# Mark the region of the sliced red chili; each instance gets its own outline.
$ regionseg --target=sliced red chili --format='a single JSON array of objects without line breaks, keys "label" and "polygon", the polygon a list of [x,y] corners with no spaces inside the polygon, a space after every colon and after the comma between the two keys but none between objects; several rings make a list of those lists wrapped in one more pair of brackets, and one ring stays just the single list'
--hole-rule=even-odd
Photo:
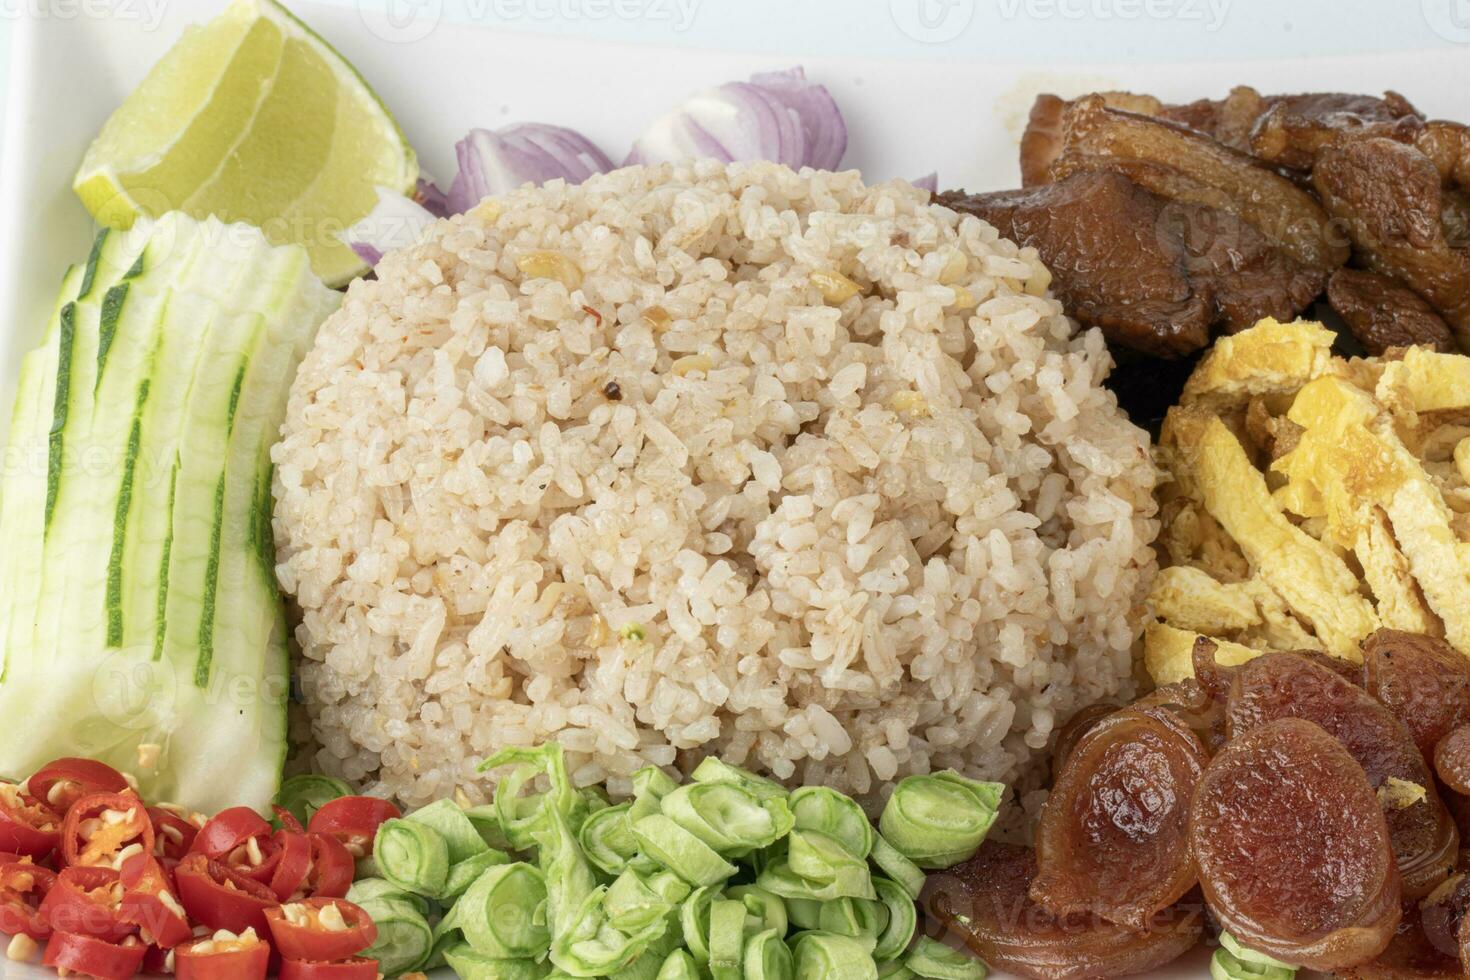
[{"label": "sliced red chili", "polygon": [[136,844],[144,854],[151,854],[155,843],[152,823],[141,800],[129,792],[96,794],[82,798],[72,805],[62,825],[61,840],[62,861],[67,865],[117,868],[125,851]]},{"label": "sliced red chili", "polygon": [[140,971],[145,974],[168,974],[172,972],[171,964],[169,958],[171,951],[162,949],[156,946],[147,946]]},{"label": "sliced red chili", "polygon": [[306,834],[283,830],[275,834],[273,842],[278,854],[269,886],[279,901],[286,902],[303,889],[313,865],[313,842]]},{"label": "sliced red chili", "polygon": [[254,811],[244,807],[237,807],[222,812],[205,823],[191,846],[191,853],[200,853],[224,863],[234,871],[267,885],[271,883],[282,855],[279,844],[274,838],[270,825]]},{"label": "sliced red chili", "polygon": [[312,898],[290,903],[267,911],[266,916],[275,946],[285,959],[313,961],[334,961],[353,956],[374,945],[379,931],[368,913],[353,903],[338,898]]},{"label": "sliced red chili", "polygon": [[378,828],[388,820],[401,818],[401,811],[391,802],[373,797],[349,796],[328,802],[312,816],[308,826],[309,832],[325,834],[334,837],[346,846],[352,857],[359,858],[371,854]]},{"label": "sliced red chili", "polygon": [[200,854],[192,854],[181,862],[175,872],[180,901],[190,916],[210,929],[225,930],[238,934],[249,928],[255,928],[263,936],[267,930],[265,910],[280,904],[272,891],[264,885]]},{"label": "sliced red chili", "polygon": [[45,802],[63,816],[75,802],[86,796],[105,793],[121,793],[130,789],[126,779],[114,768],[95,760],[80,758],[60,758],[42,767],[27,781],[28,791],[37,799]]},{"label": "sliced red chili", "polygon": [[122,944],[112,943],[92,936],[61,932],[51,935],[43,957],[44,965],[104,980],[127,980],[137,974],[143,963],[147,947],[135,940]]},{"label": "sliced red chili", "polygon": [[300,834],[304,834],[306,831],[294,814],[287,808],[273,804],[271,808],[283,830]]},{"label": "sliced red chili", "polygon": [[138,926],[144,939],[152,944],[168,950],[193,937],[192,928],[169,873],[150,855],[139,853],[123,863],[119,878],[124,890],[120,907],[123,920]]},{"label": "sliced red chili", "polygon": [[303,889],[308,897],[345,897],[353,882],[355,871],[355,861],[345,845],[336,838],[325,834],[309,834],[312,848],[312,863]]},{"label": "sliced red chili", "polygon": [[24,793],[14,784],[0,782],[0,851],[42,859],[51,853],[59,842],[63,820],[59,814],[47,805]]},{"label": "sliced red chili", "polygon": [[163,807],[149,807],[146,811],[153,825],[155,838],[154,853],[156,857],[172,859],[178,861],[188,854],[200,829],[181,815]]},{"label": "sliced red chili", "polygon": [[178,980],[264,980],[267,974],[271,952],[271,947],[257,936],[247,932],[244,936],[218,938],[214,936],[207,936],[177,947],[174,953],[175,974]]},{"label": "sliced red chili", "polygon": [[25,861],[0,864],[0,932],[11,935],[22,934],[41,942],[51,933],[51,927],[40,910],[41,904],[57,880],[56,873]]},{"label": "sliced red chili", "polygon": [[305,961],[288,959],[282,962],[278,976],[279,980],[376,980],[378,973],[378,963],[374,960],[358,957],[333,962]]},{"label": "sliced red chili", "polygon": [[269,886],[275,875],[283,856],[281,843],[273,837],[252,839],[222,859],[231,869],[261,883]]},{"label": "sliced red chili", "polygon": [[199,831],[190,848],[190,853],[201,853],[214,860],[221,860],[252,839],[269,839],[272,833],[269,823],[253,810],[247,807],[234,807],[223,811],[208,820]]},{"label": "sliced red chili", "polygon": [[63,869],[41,904],[39,911],[54,932],[87,935],[110,942],[118,942],[135,932],[135,926],[123,918],[121,906],[124,891],[118,872],[102,867],[72,866]]}]

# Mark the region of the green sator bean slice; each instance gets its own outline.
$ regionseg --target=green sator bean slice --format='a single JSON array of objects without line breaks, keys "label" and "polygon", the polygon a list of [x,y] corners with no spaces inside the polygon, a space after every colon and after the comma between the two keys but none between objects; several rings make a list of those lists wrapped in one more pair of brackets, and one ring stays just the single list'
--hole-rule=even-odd
[{"label": "green sator bean slice", "polygon": [[696,887],[718,884],[733,876],[737,869],[706,844],[663,814],[655,814],[635,822],[632,829],[643,853]]},{"label": "green sator bean slice", "polygon": [[394,976],[417,969],[429,959],[433,946],[432,930],[425,916],[410,902],[389,898],[366,900],[360,907],[371,917],[377,929],[377,937],[372,946],[360,955],[379,961],[380,970],[386,975]]},{"label": "green sator bean slice", "polygon": [[660,968],[655,980],[702,980],[699,966],[690,953],[685,950],[676,950],[669,955]]},{"label": "green sator bean slice", "polygon": [[821,832],[839,842],[857,858],[867,859],[872,851],[875,833],[870,821],[859,805],[852,799],[827,787],[811,786],[798,789],[791,794],[789,802],[796,829]]},{"label": "green sator bean slice", "polygon": [[629,816],[633,804],[629,802],[601,810],[590,815],[578,831],[578,841],[588,860],[607,874],[615,876],[623,873],[638,853],[638,843],[632,832]]},{"label": "green sator bean slice", "polygon": [[926,873],[896,849],[880,834],[875,834],[870,859],[875,866],[891,879],[901,885],[914,901],[919,898],[927,878]]},{"label": "green sator bean slice", "polygon": [[445,839],[450,864],[456,864],[483,853],[489,848],[472,822],[454,800],[442,799],[407,815],[404,819],[425,825],[436,831]]},{"label": "green sator bean slice", "polygon": [[743,902],[747,914],[746,927],[747,935],[768,931],[775,931],[784,939],[789,930],[789,919],[786,902],[777,895],[755,885],[739,885],[726,889],[725,898]]},{"label": "green sator bean slice", "polygon": [[935,980],[984,980],[990,971],[984,962],[971,954],[953,948],[926,936],[921,936],[904,961],[906,967],[917,976]]},{"label": "green sator bean slice", "polygon": [[403,819],[391,819],[379,826],[374,846],[373,858],[380,875],[389,882],[403,889],[426,897],[437,898],[443,893],[449,870],[448,846],[442,835],[427,825]]},{"label": "green sator bean slice", "polygon": [[303,826],[307,825],[317,810],[327,803],[354,794],[353,788],[343,780],[328,776],[312,774],[300,774],[285,780],[277,794],[275,802],[292,813]]},{"label": "green sator bean slice", "polygon": [[661,812],[723,857],[741,857],[771,845],[789,833],[794,825],[794,818],[784,799],[776,798],[763,800],[734,783],[689,783],[666,795],[661,802]]},{"label": "green sator bean slice", "polygon": [[544,965],[530,959],[498,959],[486,956],[465,943],[447,948],[444,952],[445,961],[460,980],[547,980],[547,972]]},{"label": "green sator bean slice", "polygon": [[795,972],[793,957],[789,947],[775,930],[766,930],[751,937],[746,941],[743,958],[743,964],[745,980],[792,980]]},{"label": "green sator bean slice", "polygon": [[547,919],[547,886],[541,870],[533,865],[518,862],[492,867],[483,873],[453,907],[455,919],[470,946],[483,955],[497,959],[535,958],[544,954],[552,941]]},{"label": "green sator bean slice", "polygon": [[729,764],[715,756],[708,756],[693,771],[691,779],[697,782],[714,783],[730,783],[740,786],[760,799],[786,799],[790,795],[787,789],[774,781]]},{"label": "green sator bean slice", "polygon": [[860,940],[819,932],[806,932],[797,937],[792,946],[795,980],[831,980],[839,977],[843,980],[877,980],[878,974],[877,966],[866,946]]},{"label": "green sator bean slice", "polygon": [[901,956],[909,946],[918,929],[918,913],[914,900],[902,886],[886,878],[875,877],[874,885],[878,895],[878,901],[885,912],[873,956],[881,963]]},{"label": "green sator bean slice", "polygon": [[950,769],[932,775],[907,777],[898,784],[886,804],[880,818],[880,832],[896,850],[922,869],[945,869],[971,857],[985,838],[994,822],[1004,788],[1002,784],[971,781]]}]

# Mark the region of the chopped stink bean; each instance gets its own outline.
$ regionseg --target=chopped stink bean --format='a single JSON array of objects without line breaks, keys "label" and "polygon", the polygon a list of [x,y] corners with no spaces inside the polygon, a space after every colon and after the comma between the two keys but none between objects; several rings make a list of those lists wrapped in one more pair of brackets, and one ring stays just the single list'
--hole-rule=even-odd
[{"label": "chopped stink bean", "polygon": [[[827,787],[809,787],[795,791],[715,758],[705,759],[684,785],[660,768],[648,767],[632,775],[632,800],[611,805],[602,789],[573,786],[562,747],[550,742],[538,749],[507,749],[480,767],[499,773],[494,807],[496,834],[477,826],[478,855],[459,821],[466,811],[451,798],[380,826],[374,855],[382,877],[355,881],[348,898],[374,918],[378,939],[365,954],[391,976],[447,964],[462,976],[549,977],[639,976],[657,980],[873,980],[909,977],[977,979],[985,975],[984,964],[941,946],[911,948],[918,931],[917,896],[925,875],[903,851],[932,863],[969,858],[993,822],[1001,788],[944,772],[936,786],[910,782],[888,825],[903,849],[881,836],[857,802]],[[327,908],[308,921],[322,935],[337,935],[336,909]],[[299,926],[302,913],[289,905],[272,914]],[[506,853],[483,841],[510,841]],[[429,923],[433,907],[444,911],[436,926]],[[467,888],[444,883],[472,877]]]}]

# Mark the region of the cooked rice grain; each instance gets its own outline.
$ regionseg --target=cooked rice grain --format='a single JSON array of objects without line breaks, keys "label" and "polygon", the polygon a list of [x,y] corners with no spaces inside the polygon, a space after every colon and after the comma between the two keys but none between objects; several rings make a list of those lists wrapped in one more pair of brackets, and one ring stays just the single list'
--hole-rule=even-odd
[{"label": "cooked rice grain", "polygon": [[619,788],[639,766],[688,765],[707,752],[794,782],[825,784],[872,800],[905,775],[947,767],[990,779],[1022,779],[1060,721],[1092,699],[1128,692],[1140,604],[1154,570],[1153,474],[1145,435],[1127,422],[1100,384],[1111,363],[1097,331],[1073,333],[1038,258],[901,182],[867,188],[856,173],[796,173],[780,166],[699,164],[625,169],[579,185],[523,189],[436,227],[419,246],[389,256],[323,328],[293,388],[283,441],[275,448],[279,580],[300,605],[301,674],[324,769],[419,805],[463,785],[478,800],[489,790],[475,763],[500,747],[560,739],[580,785],[608,778]]}]

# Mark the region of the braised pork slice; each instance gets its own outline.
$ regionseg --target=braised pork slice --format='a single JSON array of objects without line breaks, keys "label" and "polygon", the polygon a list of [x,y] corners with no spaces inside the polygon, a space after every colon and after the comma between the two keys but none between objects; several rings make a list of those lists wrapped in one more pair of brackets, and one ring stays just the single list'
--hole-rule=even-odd
[{"label": "braised pork slice", "polygon": [[1281,248],[1300,265],[1325,277],[1347,260],[1350,248],[1331,229],[1328,216],[1312,195],[1256,159],[1176,122],[1110,108],[1102,97],[1088,96],[1070,103],[1064,113],[1062,150],[1050,169],[1054,180],[1079,171],[1110,168],[1126,174],[1142,187],[1172,200],[1203,205],[1234,214]]},{"label": "braised pork slice", "polygon": [[1268,108],[1252,123],[1248,148],[1253,155],[1279,166],[1309,172],[1322,151],[1333,142],[1365,135],[1385,136],[1406,141],[1413,140],[1423,127],[1423,119],[1401,95],[1391,92],[1382,97],[1337,93],[1314,93],[1273,97]]},{"label": "braised pork slice", "polygon": [[1331,305],[1370,356],[1383,356],[1391,347],[1426,346],[1441,352],[1454,352],[1457,348],[1449,326],[1433,307],[1415,292],[1390,277],[1369,271],[1344,268],[1334,273],[1328,284],[1328,298]]},{"label": "braised pork slice", "polygon": [[1373,961],[1336,973],[1341,980],[1463,980],[1465,975],[1457,954],[1444,952],[1429,940],[1421,921],[1422,914],[1417,901],[1404,902],[1400,923],[1387,949]]},{"label": "braised pork slice", "polygon": [[1372,270],[1399,280],[1430,303],[1453,330],[1461,346],[1470,350],[1470,251],[1450,247],[1442,219],[1444,204],[1440,174],[1431,160],[1414,147],[1383,137],[1334,144],[1323,151],[1313,172],[1313,182],[1325,206],[1351,238],[1359,261]]},{"label": "braised pork slice", "polygon": [[1124,175],[1105,168],[1028,189],[976,195],[940,194],[937,203],[983,218],[1019,245],[1035,247],[1055,276],[1053,288],[1070,313],[1086,325],[1099,327],[1113,343],[1164,357],[1178,357],[1205,346],[1214,327],[1235,333],[1268,316],[1288,322],[1309,305],[1326,279],[1301,266],[1236,214],[1192,203],[1171,201],[1141,188]]},{"label": "braised pork slice", "polygon": [[1206,345],[1214,315],[1212,294],[1191,281],[1183,243],[1175,236],[1159,234],[1164,202],[1117,174],[1098,173],[1024,190],[971,195],[952,192],[939,195],[937,203],[980,217],[1018,244],[1035,247],[1054,276],[1053,290],[1072,316],[1089,326],[1097,326],[1114,342],[1163,356],[1178,356]]}]

